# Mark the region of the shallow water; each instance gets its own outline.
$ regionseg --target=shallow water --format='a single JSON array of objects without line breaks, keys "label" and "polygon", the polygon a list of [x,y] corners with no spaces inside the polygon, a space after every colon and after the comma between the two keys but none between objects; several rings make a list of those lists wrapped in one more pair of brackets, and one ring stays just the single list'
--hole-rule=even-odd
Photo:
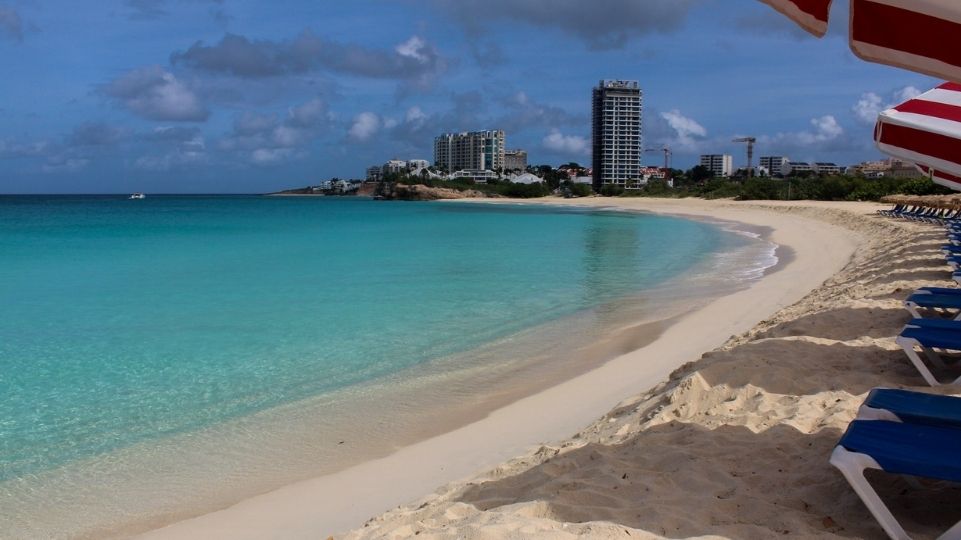
[{"label": "shallow water", "polygon": [[[225,503],[238,493],[253,493],[334,467],[346,444],[354,455],[396,444],[398,432],[415,433],[433,403],[460,403],[463,410],[508,399],[520,375],[584,370],[572,344],[589,342],[708,290],[744,286],[772,263],[771,246],[745,232],[736,233],[711,224],[659,216],[510,205],[387,203],[340,198],[152,197],[140,202],[108,197],[0,197],[0,467],[0,495],[11,530],[69,536],[73,523],[90,533],[108,525],[111,509],[143,523],[178,514],[186,492]],[[373,416],[383,423],[388,413],[393,429],[357,423]]]}]

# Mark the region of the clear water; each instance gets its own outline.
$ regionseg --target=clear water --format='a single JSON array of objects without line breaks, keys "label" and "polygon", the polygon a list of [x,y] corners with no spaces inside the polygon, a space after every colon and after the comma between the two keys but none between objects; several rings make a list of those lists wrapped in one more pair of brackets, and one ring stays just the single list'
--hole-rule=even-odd
[{"label": "clear water", "polygon": [[133,202],[117,197],[0,197],[0,482],[22,482],[39,473],[99,455],[206,428],[269,409],[385,377],[656,286],[754,240],[705,223],[658,216],[526,206],[382,202],[345,198],[155,197]]}]

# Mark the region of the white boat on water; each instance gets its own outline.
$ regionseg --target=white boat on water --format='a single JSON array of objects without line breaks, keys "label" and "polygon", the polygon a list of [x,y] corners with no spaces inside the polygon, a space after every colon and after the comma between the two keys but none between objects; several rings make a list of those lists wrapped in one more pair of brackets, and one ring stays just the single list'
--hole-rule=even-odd
[{"label": "white boat on water", "polygon": [[144,199],[146,198],[144,194],[142,193],[134,193],[128,198],[132,200],[137,199]]}]

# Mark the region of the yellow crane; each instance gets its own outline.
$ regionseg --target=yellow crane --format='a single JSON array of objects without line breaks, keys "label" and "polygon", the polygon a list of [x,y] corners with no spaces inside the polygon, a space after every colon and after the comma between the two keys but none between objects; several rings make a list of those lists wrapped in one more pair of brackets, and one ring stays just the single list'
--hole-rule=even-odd
[{"label": "yellow crane", "polygon": [[747,165],[748,177],[751,177],[753,174],[753,160],[754,146],[757,141],[756,137],[743,137],[734,139],[733,142],[738,143],[746,143],[747,147]]}]

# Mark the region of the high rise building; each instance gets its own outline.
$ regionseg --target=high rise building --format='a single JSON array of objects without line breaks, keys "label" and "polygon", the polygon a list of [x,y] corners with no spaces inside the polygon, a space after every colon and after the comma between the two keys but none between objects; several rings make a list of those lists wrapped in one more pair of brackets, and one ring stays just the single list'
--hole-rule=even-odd
[{"label": "high rise building", "polygon": [[642,92],[637,81],[613,80],[602,80],[592,93],[592,139],[593,183],[595,191],[608,184],[626,186],[640,180],[641,159],[643,150],[642,141]]},{"label": "high rise building", "polygon": [[500,129],[465,133],[448,133],[435,138],[434,149],[434,162],[436,166],[445,168],[452,172],[460,170],[471,170],[475,171],[488,170],[494,171],[505,167],[505,134]]},{"label": "high rise building", "polygon": [[733,173],[733,157],[730,155],[700,155],[700,165],[710,170],[715,177],[730,177]]},{"label": "high rise building", "polygon": [[783,156],[764,156],[760,158],[760,166],[767,169],[771,177],[784,175],[788,164],[790,163],[790,158]]}]

